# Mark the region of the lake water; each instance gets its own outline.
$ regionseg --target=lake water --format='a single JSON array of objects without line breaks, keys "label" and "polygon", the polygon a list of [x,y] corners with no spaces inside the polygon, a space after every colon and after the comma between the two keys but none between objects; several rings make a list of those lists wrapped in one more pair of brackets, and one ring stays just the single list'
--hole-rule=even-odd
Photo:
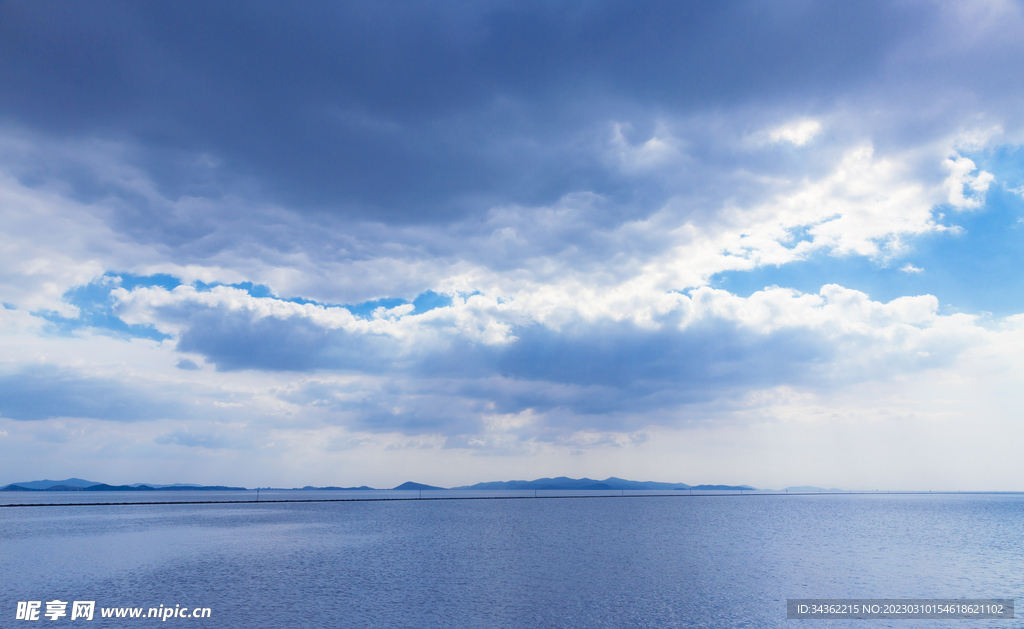
[{"label": "lake water", "polygon": [[[453,627],[591,628],[612,627],[1020,627],[1021,620],[947,621],[786,621],[786,598],[1017,598],[1024,592],[1024,495],[880,495],[741,496],[666,496],[489,500],[399,500],[296,503],[28,507],[0,509],[0,627],[21,626],[15,619],[17,601],[47,601],[96,600],[95,620],[83,626],[319,627],[416,628]],[[102,607],[159,607],[211,608],[210,619],[99,618]],[[221,492],[84,494],[46,495],[55,500],[193,499],[223,499]],[[0,503],[38,499],[44,494],[3,493]],[[69,615],[56,622],[40,617],[42,627],[73,623]],[[286,492],[276,498],[315,497],[308,492]]]}]

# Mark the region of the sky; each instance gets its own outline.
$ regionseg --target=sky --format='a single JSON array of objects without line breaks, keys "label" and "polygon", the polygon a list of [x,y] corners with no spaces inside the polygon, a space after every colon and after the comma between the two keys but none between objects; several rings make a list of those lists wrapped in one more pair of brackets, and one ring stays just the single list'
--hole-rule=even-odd
[{"label": "sky", "polygon": [[189,483],[258,486],[393,486],[408,480],[442,486],[559,476],[783,487],[809,485],[850,489],[1024,490],[1024,264],[1024,7],[1018,2],[438,2],[13,2],[0,6],[0,483],[76,476],[107,483]]}]

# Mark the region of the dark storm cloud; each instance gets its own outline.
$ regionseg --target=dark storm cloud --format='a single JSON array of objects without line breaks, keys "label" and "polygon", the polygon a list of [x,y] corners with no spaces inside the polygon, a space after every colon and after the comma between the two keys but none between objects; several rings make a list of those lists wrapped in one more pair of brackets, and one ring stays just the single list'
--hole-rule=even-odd
[{"label": "dark storm cloud", "polygon": [[299,316],[286,319],[271,317],[254,319],[247,314],[227,314],[214,310],[202,310],[193,314],[190,319],[189,328],[181,334],[177,347],[179,351],[201,354],[220,371],[255,369],[274,371],[310,371],[320,368],[345,369],[373,372],[379,370],[388,352],[387,344],[372,336],[354,335],[341,330],[327,330]]},{"label": "dark storm cloud", "polygon": [[631,416],[717,399],[723,396],[771,386],[820,384],[828,379],[835,344],[807,329],[758,334],[728,321],[712,320],[696,323],[683,330],[668,324],[657,330],[642,329],[628,322],[580,323],[557,332],[540,325],[515,327],[516,340],[504,345],[484,345],[460,339],[425,344],[403,354],[398,341],[389,337],[325,329],[302,317],[253,319],[249,314],[209,309],[193,313],[178,345],[178,350],[199,354],[219,370],[336,371],[388,376],[380,389],[338,390],[332,385],[313,383],[283,396],[293,403],[348,413],[354,424],[368,430],[462,434],[478,427],[480,413],[554,412],[563,422],[588,427],[618,428]]},{"label": "dark storm cloud", "polygon": [[710,388],[736,384],[758,386],[774,384],[796,376],[805,365],[829,358],[828,351],[815,333],[803,330],[758,334],[727,321],[710,321],[694,324],[683,330],[668,326],[655,331],[642,329],[629,322],[584,323],[557,332],[541,325],[514,326],[515,341],[501,345],[486,345],[454,338],[442,345],[430,342],[408,354],[400,354],[398,341],[388,336],[327,329],[302,316],[256,318],[245,312],[227,312],[217,309],[201,309],[192,313],[176,347],[179,351],[199,354],[222,370],[257,369],[272,371],[352,370],[367,373],[395,371],[426,376],[487,378],[493,375],[571,385],[655,390],[672,381],[680,394],[701,396]]},{"label": "dark storm cloud", "polygon": [[540,326],[517,330],[519,340],[503,354],[498,366],[499,371],[516,377],[589,386],[644,387],[647,382],[659,389],[667,382],[675,382],[678,390],[698,395],[707,390],[728,383],[742,383],[748,386],[765,386],[794,377],[805,363],[826,358],[814,333],[804,330],[757,334],[730,322],[710,320],[692,325],[683,330],[668,326],[656,331],[640,329],[629,323],[605,322],[593,325],[581,325],[578,329],[559,332]]},{"label": "dark storm cloud", "polygon": [[[263,191],[289,207],[318,207],[341,215],[403,222],[449,220],[474,208],[507,202],[544,204],[575,190],[590,190],[624,202],[644,192],[606,166],[592,147],[594,132],[621,118],[634,122],[637,139],[646,140],[657,117],[686,115],[703,109],[811,100],[830,102],[876,75],[897,42],[934,20],[934,7],[905,4],[788,2],[648,3],[299,3],[62,3],[8,2],[0,10],[0,115],[11,123],[58,137],[95,137],[129,143],[128,159],[156,181],[165,197],[216,195],[241,180],[260,180]],[[64,172],[60,179],[77,183],[81,195],[103,196],[92,175]],[[212,165],[197,159],[204,154],[221,161]],[[145,206],[145,199],[127,199],[129,205]]]},{"label": "dark storm cloud", "polygon": [[659,422],[652,413],[743,394],[747,391],[781,385],[821,385],[829,380],[829,367],[836,358],[834,346],[814,330],[800,329],[758,334],[728,321],[707,320],[681,330],[668,325],[659,330],[641,329],[628,322],[585,324],[557,332],[541,326],[518,328],[516,341],[496,351],[486,349],[486,359],[482,360],[478,349],[425,359],[423,373],[439,373],[444,365],[453,365],[452,376],[460,379],[452,384],[454,395],[487,402],[496,413],[518,413],[527,409],[552,413],[552,422],[578,428],[628,429],[627,423]]},{"label": "dark storm cloud", "polygon": [[63,417],[100,419],[125,422],[189,416],[191,412],[181,404],[168,400],[162,395],[154,396],[122,382],[104,378],[83,376],[72,372],[55,369],[33,369],[14,374],[0,376],[0,415],[15,420],[40,420]]}]

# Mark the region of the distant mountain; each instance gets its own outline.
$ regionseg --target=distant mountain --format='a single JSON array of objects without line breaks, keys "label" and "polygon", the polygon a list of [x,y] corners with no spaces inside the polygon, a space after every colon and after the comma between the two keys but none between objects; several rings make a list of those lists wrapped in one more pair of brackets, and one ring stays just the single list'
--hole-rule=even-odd
[{"label": "distant mountain", "polygon": [[440,490],[444,488],[427,485],[413,482],[409,481],[402,484],[398,486],[393,488],[393,490]]},{"label": "distant mountain", "polygon": [[678,490],[689,489],[692,487],[684,483],[671,483],[647,481],[632,481],[614,477],[610,477],[604,480],[595,480],[587,478],[575,479],[564,477],[544,478],[531,481],[516,480],[508,481],[485,482],[454,488],[465,490],[563,490],[575,490],[579,491],[590,490]]},{"label": "distant mountain", "polygon": [[[632,491],[653,490],[665,491],[676,490],[733,491],[738,490],[754,490],[752,486],[706,485],[691,486],[684,483],[673,483],[646,481],[633,481],[615,477],[599,480],[586,478],[576,479],[565,477],[535,479],[531,481],[520,480],[483,482],[468,486],[460,486],[452,489],[485,491],[506,490],[550,490],[569,491],[620,490]],[[116,486],[75,478],[60,481],[45,480],[13,483],[1,488],[0,491],[245,491],[245,487],[211,486],[188,484],[159,485],[138,483]],[[408,481],[392,489],[414,491],[419,490],[440,490],[444,488]],[[369,486],[351,487],[329,486],[325,487],[304,486],[301,490],[374,490]],[[842,490],[811,487],[789,487],[790,492],[837,492]]]},{"label": "distant mountain", "polygon": [[78,479],[69,479],[64,481],[51,481],[47,480],[15,483],[2,487],[0,491],[172,491],[195,490],[221,490],[246,491],[243,487],[185,485],[180,484],[159,486],[140,484],[115,486]]},{"label": "distant mountain", "polygon": [[752,486],[706,485],[691,486],[684,483],[674,483],[647,481],[634,481],[613,477],[602,480],[595,480],[587,478],[575,479],[564,477],[544,478],[531,481],[515,480],[511,481],[484,482],[473,485],[453,488],[467,490],[542,490],[580,491],[589,490],[627,490],[631,491],[646,490],[687,490],[691,489],[724,491],[729,490],[754,490]]},{"label": "distant mountain", "polygon": [[54,486],[44,491],[152,491],[157,489],[147,485],[129,485],[113,486],[106,484],[100,483],[91,486],[80,488],[75,488],[64,486]]},{"label": "distant mountain", "polygon": [[719,485],[698,485],[691,488],[695,490],[716,491],[728,491],[749,490],[753,490],[756,488],[746,485],[737,486]]},{"label": "distant mountain", "polygon": [[75,478],[71,478],[61,481],[44,480],[25,482],[18,482],[10,484],[29,490],[45,490],[55,486],[60,486],[77,487],[81,488],[96,485],[101,483]]},{"label": "distant mountain", "polygon": [[671,490],[688,489],[691,487],[684,483],[674,483],[647,481],[633,481],[614,477],[610,477],[601,482],[608,485],[613,489],[630,490]]}]

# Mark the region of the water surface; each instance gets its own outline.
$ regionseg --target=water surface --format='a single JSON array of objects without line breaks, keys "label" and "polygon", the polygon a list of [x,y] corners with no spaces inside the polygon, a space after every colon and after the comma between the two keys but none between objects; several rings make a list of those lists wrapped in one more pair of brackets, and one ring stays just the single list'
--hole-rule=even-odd
[{"label": "water surface", "polygon": [[[517,627],[530,628],[653,627],[780,627],[809,622],[816,627],[876,627],[1021,626],[1019,621],[787,621],[786,598],[1020,598],[1024,585],[1024,497],[1017,495],[855,495],[755,496],[669,496],[487,500],[397,500],[308,503],[20,507],[0,509],[0,616],[13,622],[17,600],[96,600],[99,607],[211,607],[210,619],[168,619],[167,623],[216,627]],[[152,626],[156,619],[101,619],[96,611],[96,626]]]}]

